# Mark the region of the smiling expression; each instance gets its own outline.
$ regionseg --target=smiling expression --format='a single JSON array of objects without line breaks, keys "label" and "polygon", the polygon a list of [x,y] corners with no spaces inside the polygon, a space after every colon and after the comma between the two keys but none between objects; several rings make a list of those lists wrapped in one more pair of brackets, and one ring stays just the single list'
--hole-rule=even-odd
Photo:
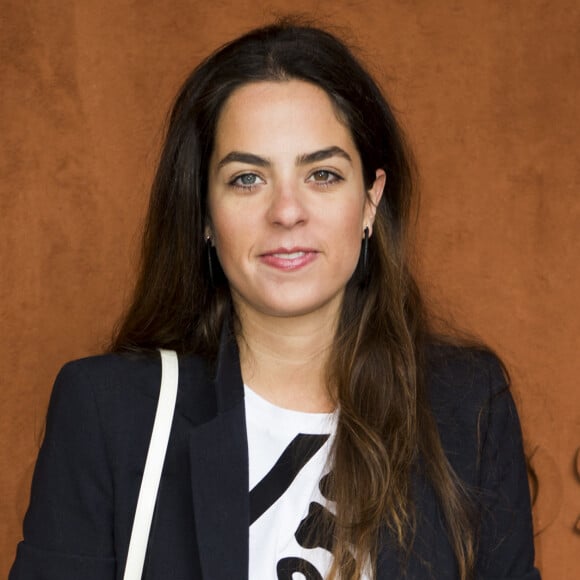
[{"label": "smiling expression", "polygon": [[361,161],[349,129],[341,122],[328,95],[314,84],[293,80],[278,82],[259,82],[247,84],[236,90],[225,103],[217,124],[214,149],[209,166],[209,221],[205,233],[211,237],[230,286],[237,311],[251,310],[273,316],[299,316],[314,313],[337,312],[347,283],[355,269],[359,256],[364,227],[368,226],[371,232],[375,209],[383,190],[385,173],[378,169],[376,181],[367,193],[364,188]]}]

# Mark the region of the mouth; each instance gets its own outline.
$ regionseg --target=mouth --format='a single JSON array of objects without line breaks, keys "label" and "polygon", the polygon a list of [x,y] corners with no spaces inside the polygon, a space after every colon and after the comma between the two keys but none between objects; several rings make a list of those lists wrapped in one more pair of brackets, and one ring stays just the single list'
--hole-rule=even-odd
[{"label": "mouth", "polygon": [[301,269],[314,261],[318,257],[318,252],[311,248],[279,248],[266,252],[260,255],[261,262],[270,267],[284,271],[293,271]]},{"label": "mouth", "polygon": [[290,260],[298,258],[303,256],[308,252],[306,251],[296,251],[294,252],[278,252],[270,254],[271,255],[278,258],[286,259]]}]

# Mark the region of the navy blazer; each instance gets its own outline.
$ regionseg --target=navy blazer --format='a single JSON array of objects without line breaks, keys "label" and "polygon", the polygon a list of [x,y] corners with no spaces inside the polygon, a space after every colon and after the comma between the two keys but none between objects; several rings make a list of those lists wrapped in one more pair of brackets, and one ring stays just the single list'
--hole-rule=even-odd
[{"label": "navy blazer", "polygon": [[[20,543],[9,580],[110,580],[122,578],[136,503],[158,397],[161,371],[159,356],[106,354],[69,363],[59,372],[49,406],[45,437],[36,465],[29,508],[24,523],[24,541]],[[243,387],[235,339],[223,337],[216,366],[195,355],[179,355],[179,384],[176,410],[150,537],[144,578],[164,580],[245,580],[248,575],[249,497],[248,484],[248,458]],[[478,498],[481,522],[477,577],[488,580],[536,580],[529,495],[518,417],[498,361],[490,354],[448,347],[430,349],[428,380],[430,398],[445,451],[452,467]],[[414,482],[418,521],[415,545],[404,577],[394,545],[385,533],[377,564],[377,578],[383,580],[400,578],[450,580],[459,576],[432,487],[419,475]]]}]

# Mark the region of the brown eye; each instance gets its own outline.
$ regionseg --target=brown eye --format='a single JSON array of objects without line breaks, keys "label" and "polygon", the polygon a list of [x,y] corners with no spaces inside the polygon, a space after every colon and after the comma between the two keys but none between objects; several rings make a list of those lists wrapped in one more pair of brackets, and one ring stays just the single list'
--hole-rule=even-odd
[{"label": "brown eye", "polygon": [[323,170],[319,170],[313,174],[313,177],[315,181],[328,181],[330,176],[330,172]]},{"label": "brown eye", "polygon": [[311,181],[322,184],[328,184],[336,182],[343,179],[335,173],[331,171],[327,170],[318,170],[313,172],[309,178],[309,181]]}]

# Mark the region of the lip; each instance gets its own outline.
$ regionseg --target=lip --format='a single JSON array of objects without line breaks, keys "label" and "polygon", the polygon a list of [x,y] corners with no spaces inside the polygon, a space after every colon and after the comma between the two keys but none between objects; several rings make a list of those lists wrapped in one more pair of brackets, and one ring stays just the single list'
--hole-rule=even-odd
[{"label": "lip", "polygon": [[281,247],[263,253],[259,256],[261,263],[279,270],[288,271],[296,271],[306,266],[316,260],[319,252],[312,248],[298,247],[287,248]]}]

